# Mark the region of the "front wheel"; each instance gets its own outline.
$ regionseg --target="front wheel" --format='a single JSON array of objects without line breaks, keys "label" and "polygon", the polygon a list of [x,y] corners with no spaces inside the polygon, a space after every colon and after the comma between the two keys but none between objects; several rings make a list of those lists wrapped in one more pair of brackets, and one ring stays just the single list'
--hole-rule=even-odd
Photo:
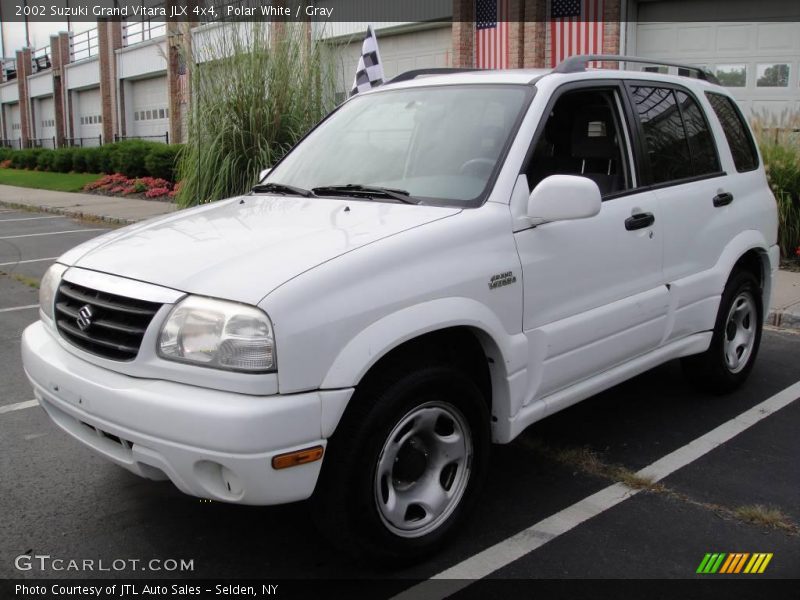
[{"label": "front wheel", "polygon": [[486,470],[490,442],[488,409],[480,391],[470,379],[453,367],[437,366],[404,373],[358,390],[329,445],[313,504],[315,521],[333,542],[360,556],[382,562],[407,561],[421,558],[438,548],[455,530],[455,526],[473,504]]},{"label": "front wheel", "polygon": [[754,364],[759,348],[763,324],[762,290],[757,279],[750,272],[738,271],[731,276],[722,295],[715,327],[709,348],[705,353],[683,359],[682,364],[687,377],[703,389],[715,393],[726,393],[740,386],[747,378]]}]

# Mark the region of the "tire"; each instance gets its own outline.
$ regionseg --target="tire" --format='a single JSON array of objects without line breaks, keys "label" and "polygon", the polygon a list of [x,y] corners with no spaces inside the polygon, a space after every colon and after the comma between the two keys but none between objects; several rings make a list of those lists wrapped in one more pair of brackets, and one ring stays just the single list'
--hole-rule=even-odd
[{"label": "tire", "polygon": [[398,369],[358,389],[327,447],[321,474],[311,504],[317,526],[333,544],[360,559],[395,566],[419,560],[436,551],[457,529],[457,525],[472,508],[486,474],[490,447],[489,412],[479,389],[467,376],[454,367],[398,365]]},{"label": "tire", "polygon": [[763,313],[762,292],[759,282],[752,273],[745,271],[735,271],[728,281],[723,292],[710,346],[706,352],[682,359],[683,370],[690,381],[703,390],[718,394],[728,393],[741,386],[750,374],[759,349],[763,325]]}]

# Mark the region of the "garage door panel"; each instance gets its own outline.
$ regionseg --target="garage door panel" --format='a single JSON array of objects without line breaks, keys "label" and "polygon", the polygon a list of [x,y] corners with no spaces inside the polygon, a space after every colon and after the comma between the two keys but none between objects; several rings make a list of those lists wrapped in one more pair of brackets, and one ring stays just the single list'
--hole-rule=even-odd
[{"label": "garage door panel", "polygon": [[136,136],[157,138],[165,135],[169,128],[168,109],[168,87],[166,75],[147,79],[130,81],[130,90],[132,105],[132,117],[128,131],[129,135]]},{"label": "garage door panel", "polygon": [[38,110],[36,120],[38,137],[46,140],[50,140],[52,145],[52,138],[56,136],[55,117],[55,104],[53,98],[43,98],[38,101]]},{"label": "garage door panel", "polygon": [[88,143],[93,142],[94,138],[99,138],[102,132],[102,111],[101,96],[99,88],[78,91],[75,95],[75,107],[73,120],[73,124],[75,132],[75,137],[86,138],[84,145]]},{"label": "garage door panel", "polygon": [[[780,118],[781,113],[796,108],[800,101],[800,22],[709,22],[709,16],[719,11],[720,3],[709,0],[686,2],[679,0],[657,0],[638,4],[638,22],[627,53],[662,60],[703,65],[716,72],[723,83],[740,103],[747,115],[761,114]],[[733,18],[743,18],[747,11],[752,11],[752,4],[733,0],[725,5],[725,11]],[[761,15],[780,15],[780,4],[772,0],[760,0]],[[785,68],[774,65],[788,65],[788,81],[785,75]],[[666,18],[678,19],[669,23]]]},{"label": "garage door panel", "polygon": [[746,53],[752,46],[753,27],[749,24],[745,25],[721,25],[717,27],[717,50],[720,52]]}]

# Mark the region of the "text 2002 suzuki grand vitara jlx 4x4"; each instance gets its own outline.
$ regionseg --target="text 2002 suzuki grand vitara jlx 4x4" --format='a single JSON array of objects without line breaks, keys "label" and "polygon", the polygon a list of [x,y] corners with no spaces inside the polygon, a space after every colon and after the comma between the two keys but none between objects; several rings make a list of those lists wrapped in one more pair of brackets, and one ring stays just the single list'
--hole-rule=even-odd
[{"label": "text 2002 suzuki grand vitara jlx 4x4", "polygon": [[764,313],[778,261],[776,206],[748,126],[728,93],[701,70],[693,77],[585,68],[585,56],[546,71],[411,73],[345,102],[282,159],[252,193],[104,234],[62,255],[41,284],[41,320],[26,329],[22,342],[24,366],[43,408],[61,428],[102,455],[141,476],[168,479],[189,495],[258,506],[313,498],[313,515],[328,533],[372,557],[419,557],[442,543],[468,511],[486,474],[490,442],[508,443],[533,422],[670,359],[681,358],[690,377],[714,392],[730,390],[747,378],[758,351]]}]

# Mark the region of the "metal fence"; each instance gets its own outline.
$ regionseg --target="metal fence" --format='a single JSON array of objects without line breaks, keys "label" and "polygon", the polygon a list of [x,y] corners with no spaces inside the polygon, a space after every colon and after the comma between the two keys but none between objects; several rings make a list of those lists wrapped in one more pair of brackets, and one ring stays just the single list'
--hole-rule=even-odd
[{"label": "metal fence", "polygon": [[21,143],[21,139],[0,139],[0,147],[8,148],[13,149],[21,149],[22,145]]},{"label": "metal fence", "polygon": [[64,147],[97,147],[103,145],[102,135],[91,137],[64,137]]},{"label": "metal fence", "polygon": [[70,54],[72,62],[82,60],[97,55],[99,51],[98,32],[97,27],[83,32],[70,34]]},{"label": "metal fence", "polygon": [[5,82],[17,79],[16,59],[6,59],[1,61],[0,61],[2,73],[2,81]]},{"label": "metal fence", "polygon": [[163,140],[164,143],[169,144],[169,133],[168,131],[161,135],[141,135],[123,136],[115,134],[114,139],[115,142],[126,140],[136,139],[143,140],[152,140],[159,141]]},{"label": "metal fence", "polygon": [[[147,19],[143,19],[138,21],[124,21],[122,34],[124,46],[128,46],[164,36],[166,35],[166,23],[163,21],[158,21]],[[163,3],[157,3],[152,6],[164,6]]]},{"label": "metal fence", "polygon": [[27,143],[27,148],[44,148],[55,149],[57,145],[55,136],[48,138],[37,138],[29,139]]},{"label": "metal fence", "polygon": [[35,50],[32,54],[32,61],[33,73],[37,73],[50,68],[52,65],[49,53],[49,45]]}]

